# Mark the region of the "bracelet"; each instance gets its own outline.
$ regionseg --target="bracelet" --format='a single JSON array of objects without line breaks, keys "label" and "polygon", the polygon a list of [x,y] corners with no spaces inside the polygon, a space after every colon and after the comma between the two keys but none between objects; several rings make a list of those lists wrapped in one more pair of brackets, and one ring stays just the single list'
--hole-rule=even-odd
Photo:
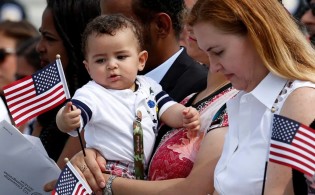
[{"label": "bracelet", "polygon": [[112,189],[112,185],[113,181],[116,177],[115,175],[110,175],[108,180],[107,181],[104,189],[103,190],[103,195],[113,195]]}]

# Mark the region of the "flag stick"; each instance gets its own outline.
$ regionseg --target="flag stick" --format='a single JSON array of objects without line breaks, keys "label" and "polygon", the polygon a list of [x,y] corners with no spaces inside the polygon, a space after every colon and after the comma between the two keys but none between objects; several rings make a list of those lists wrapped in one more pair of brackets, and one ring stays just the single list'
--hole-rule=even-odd
[{"label": "flag stick", "polygon": [[[64,90],[66,95],[66,99],[70,100],[70,94],[68,88],[67,83],[63,69],[59,54],[57,54],[56,57],[56,62],[59,72],[62,75],[60,75],[63,85]],[[79,129],[78,127],[76,130],[78,134],[79,139],[82,151],[83,151],[84,156],[86,156],[85,150],[83,144]],[[71,105],[71,110],[73,110],[73,108]]]},{"label": "flag stick", "polygon": [[85,158],[86,154],[85,151],[82,140],[79,130],[79,128],[75,129],[77,130],[80,143],[84,156]]},{"label": "flag stick", "polygon": [[264,174],[263,179],[263,183],[261,195],[264,195],[265,186],[266,178],[268,163],[268,158],[267,161],[265,163]]},{"label": "flag stick", "polygon": [[[86,156],[85,149],[84,148],[82,139],[80,133],[79,128],[76,128],[76,130],[78,134],[78,136],[80,143],[82,151],[83,151],[84,157]],[[71,110],[73,110],[73,106],[71,104]]]}]

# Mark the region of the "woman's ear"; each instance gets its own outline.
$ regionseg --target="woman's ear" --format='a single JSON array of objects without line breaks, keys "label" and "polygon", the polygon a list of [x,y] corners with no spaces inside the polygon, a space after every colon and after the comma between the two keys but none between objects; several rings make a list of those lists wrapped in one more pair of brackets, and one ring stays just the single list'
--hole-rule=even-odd
[{"label": "woman's ear", "polygon": [[141,71],[144,69],[146,61],[147,61],[148,57],[148,52],[145,50],[144,50],[140,52],[139,55],[139,61],[138,70]]}]

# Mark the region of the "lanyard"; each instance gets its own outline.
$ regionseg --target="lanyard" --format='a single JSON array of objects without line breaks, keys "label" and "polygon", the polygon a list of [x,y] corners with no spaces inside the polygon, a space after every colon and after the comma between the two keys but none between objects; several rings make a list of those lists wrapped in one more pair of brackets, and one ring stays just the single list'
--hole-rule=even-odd
[{"label": "lanyard", "polygon": [[134,147],[134,161],[135,167],[134,165],[136,179],[144,180],[144,160],[143,141],[143,130],[141,125],[142,115],[141,111],[138,110],[137,113],[135,120],[133,123],[133,129]]}]

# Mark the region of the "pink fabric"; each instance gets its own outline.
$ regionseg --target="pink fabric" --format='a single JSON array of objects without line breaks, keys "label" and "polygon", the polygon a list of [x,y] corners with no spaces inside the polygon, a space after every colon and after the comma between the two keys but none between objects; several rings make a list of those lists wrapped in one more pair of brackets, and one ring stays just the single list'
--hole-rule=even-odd
[{"label": "pink fabric", "polygon": [[[184,178],[188,176],[192,168],[198,151],[200,147],[201,142],[204,136],[205,135],[201,133],[199,137],[192,138],[187,134],[187,130],[182,128],[173,130],[168,134],[164,136],[160,144],[152,158],[151,162],[149,166],[148,177],[149,180],[163,180],[177,178]],[[237,93],[234,89],[228,88],[212,98],[203,100],[199,105],[197,109],[200,113],[201,117],[203,115],[205,125],[208,121],[209,126],[204,129],[207,130],[212,128],[211,122],[212,116],[216,113],[221,106],[217,105],[218,109],[211,112],[212,113],[207,112],[208,109],[211,109],[211,105],[217,104],[220,100],[222,106],[232,96]],[[228,126],[228,117],[225,110],[216,122],[215,128]],[[181,103],[185,104],[192,96],[190,96],[181,102]]]},{"label": "pink fabric", "polygon": [[174,130],[165,140],[158,149],[157,153],[153,156],[150,167],[148,176],[150,180],[162,180],[176,178],[180,178],[187,177],[191,170],[198,150],[203,137],[203,134],[197,137],[192,138],[191,139],[187,133],[187,130],[181,129],[177,130]]},{"label": "pink fabric", "polygon": [[129,162],[111,161],[107,160],[106,165],[106,173],[108,174],[131,179],[135,179],[134,166],[134,164],[130,162]]}]

